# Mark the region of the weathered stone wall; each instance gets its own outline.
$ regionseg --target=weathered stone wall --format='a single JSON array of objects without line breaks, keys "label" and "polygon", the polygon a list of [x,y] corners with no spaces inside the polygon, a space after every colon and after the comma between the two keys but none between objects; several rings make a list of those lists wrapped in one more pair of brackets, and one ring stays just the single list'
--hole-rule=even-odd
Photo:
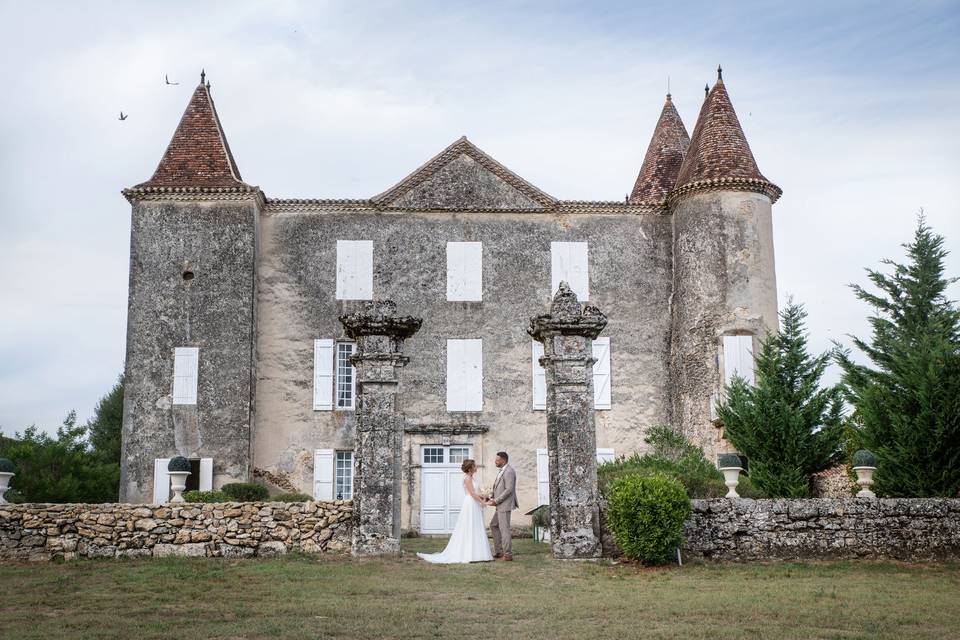
[{"label": "weathered stone wall", "polygon": [[[691,500],[693,514],[684,527],[683,558],[743,561],[757,560],[848,559],[864,558],[922,561],[946,558],[960,558],[960,499],[860,499],[856,498],[787,500],[783,499],[725,499]],[[604,552],[608,555],[619,555],[612,537],[605,527]]]},{"label": "weathered stone wall", "polygon": [[81,557],[205,556],[262,556],[283,554],[292,551],[311,553],[350,551],[352,504],[348,501],[285,503],[269,502],[164,505],[102,504],[44,504],[0,505],[0,559],[29,560],[71,559]]},{"label": "weathered stone wall", "polygon": [[[252,196],[246,201],[201,202],[145,201],[133,205],[132,220],[120,499],[125,502],[152,502],[154,459],[176,456],[213,458],[213,487],[250,478],[250,436],[253,417],[254,351],[256,336],[256,251],[260,207]],[[174,354],[175,347],[199,347],[197,404],[193,405],[172,405]]]}]

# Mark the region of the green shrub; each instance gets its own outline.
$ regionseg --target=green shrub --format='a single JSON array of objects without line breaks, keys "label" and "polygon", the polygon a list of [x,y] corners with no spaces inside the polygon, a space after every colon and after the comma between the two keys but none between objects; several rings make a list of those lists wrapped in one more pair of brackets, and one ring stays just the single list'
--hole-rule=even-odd
[{"label": "green shrub", "polygon": [[211,503],[228,502],[232,501],[231,497],[222,491],[204,491],[193,490],[183,492],[183,497],[186,503]]},{"label": "green shrub", "polygon": [[[651,446],[651,451],[643,455],[634,455],[598,467],[599,490],[605,495],[610,484],[618,478],[633,476],[665,475],[677,479],[691,498],[716,498],[725,496],[727,491],[722,474],[717,467],[705,458],[702,451],[668,426],[654,426],[648,430],[645,442]],[[765,497],[755,487],[748,477],[741,475],[738,493],[745,498]]]},{"label": "green shrub", "polygon": [[21,504],[26,502],[25,496],[21,492],[13,488],[9,488],[4,495],[4,499],[11,504]]},{"label": "green shrub", "polygon": [[189,460],[181,456],[177,456],[169,460],[168,465],[168,471],[173,472],[190,472],[192,468]]},{"label": "green shrub", "polygon": [[312,501],[313,497],[307,494],[298,492],[287,492],[268,497],[268,501],[279,502],[286,502],[290,503],[295,502],[303,502]]},{"label": "green shrub", "polygon": [[4,458],[0,458],[0,472],[5,473],[15,473],[15,468],[14,463],[10,459]]},{"label": "green shrub", "polygon": [[871,451],[864,449],[860,449],[853,454],[852,461],[852,467],[876,467],[876,458]]},{"label": "green shrub", "polygon": [[742,468],[743,466],[739,456],[733,453],[723,453],[718,456],[718,466],[720,469],[727,468]]},{"label": "green shrub", "polygon": [[221,490],[229,496],[233,501],[244,502],[263,501],[269,499],[269,491],[265,486],[253,483],[230,483],[223,486]]},{"label": "green shrub", "polygon": [[535,526],[548,529],[550,526],[550,509],[549,505],[541,505],[532,513],[532,524]]},{"label": "green shrub", "polygon": [[631,476],[619,478],[610,485],[609,490],[607,518],[609,526],[620,548],[627,557],[641,561],[646,564],[661,564],[670,560],[682,542],[683,526],[691,513],[690,501],[683,487],[676,479],[661,475]]}]

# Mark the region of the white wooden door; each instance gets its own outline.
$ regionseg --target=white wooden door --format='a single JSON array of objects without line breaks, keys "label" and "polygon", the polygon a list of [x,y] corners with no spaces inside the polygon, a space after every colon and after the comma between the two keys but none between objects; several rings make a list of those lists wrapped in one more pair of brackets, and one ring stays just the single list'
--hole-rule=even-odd
[{"label": "white wooden door", "polygon": [[460,468],[461,462],[472,454],[469,446],[458,446],[428,445],[421,448],[421,500],[420,533],[425,534],[450,534],[455,527],[465,493],[462,484],[463,474]]}]

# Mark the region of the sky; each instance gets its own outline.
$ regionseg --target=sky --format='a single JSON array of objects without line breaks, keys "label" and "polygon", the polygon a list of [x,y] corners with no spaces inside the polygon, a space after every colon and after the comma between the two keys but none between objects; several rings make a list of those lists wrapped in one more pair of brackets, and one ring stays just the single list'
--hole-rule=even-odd
[{"label": "sky", "polygon": [[[779,303],[791,296],[806,306],[813,351],[868,334],[868,308],[853,296],[849,283],[866,283],[865,268],[880,268],[882,258],[902,259],[921,208],[933,229],[946,238],[948,276],[960,272],[960,0],[893,2],[598,2],[27,2],[0,0],[0,271],[0,417],[0,428],[7,436],[32,424],[53,431],[72,408],[84,422],[124,368],[131,209],[119,190],[150,178],[204,69],[224,128],[243,178],[272,197],[366,198],[381,193],[461,135],[549,194],[561,199],[620,200],[632,189],[668,87],[687,128],[692,133],[706,83],[713,84],[718,64],[760,169],[785,192],[773,211]],[[960,299],[960,285],[952,286],[949,297]]]}]

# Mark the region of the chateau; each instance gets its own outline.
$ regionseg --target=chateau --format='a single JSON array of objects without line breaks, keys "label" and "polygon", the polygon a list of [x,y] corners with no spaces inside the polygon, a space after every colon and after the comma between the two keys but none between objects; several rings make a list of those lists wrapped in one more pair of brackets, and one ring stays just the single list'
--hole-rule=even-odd
[{"label": "chateau", "polygon": [[600,308],[610,321],[594,344],[593,384],[598,459],[643,452],[646,428],[669,423],[714,456],[728,447],[711,411],[718,394],[734,371],[752,377],[752,349],[778,322],[771,207],[782,191],[760,173],[720,75],[707,94],[690,137],[668,94],[633,189],[625,201],[568,201],[546,194],[462,137],[386,191],[366,199],[277,199],[241,179],[206,82],[199,83],[152,178],[122,192],[132,206],[121,491],[121,501],[161,503],[169,498],[167,459],[179,454],[193,460],[192,486],[206,490],[233,481],[259,481],[276,491],[298,490],[322,499],[353,496],[356,380],[349,358],[355,349],[338,318],[372,299],[393,299],[400,311],[423,318],[422,329],[405,344],[406,366],[398,395],[403,414],[401,521],[403,528],[432,534],[451,531],[460,501],[460,461],[471,456],[481,465],[480,484],[493,484],[495,452],[506,449],[518,475],[518,496],[523,512],[547,501],[545,382],[539,360],[543,347],[526,333],[531,316],[545,312],[562,280],[582,299]]}]

